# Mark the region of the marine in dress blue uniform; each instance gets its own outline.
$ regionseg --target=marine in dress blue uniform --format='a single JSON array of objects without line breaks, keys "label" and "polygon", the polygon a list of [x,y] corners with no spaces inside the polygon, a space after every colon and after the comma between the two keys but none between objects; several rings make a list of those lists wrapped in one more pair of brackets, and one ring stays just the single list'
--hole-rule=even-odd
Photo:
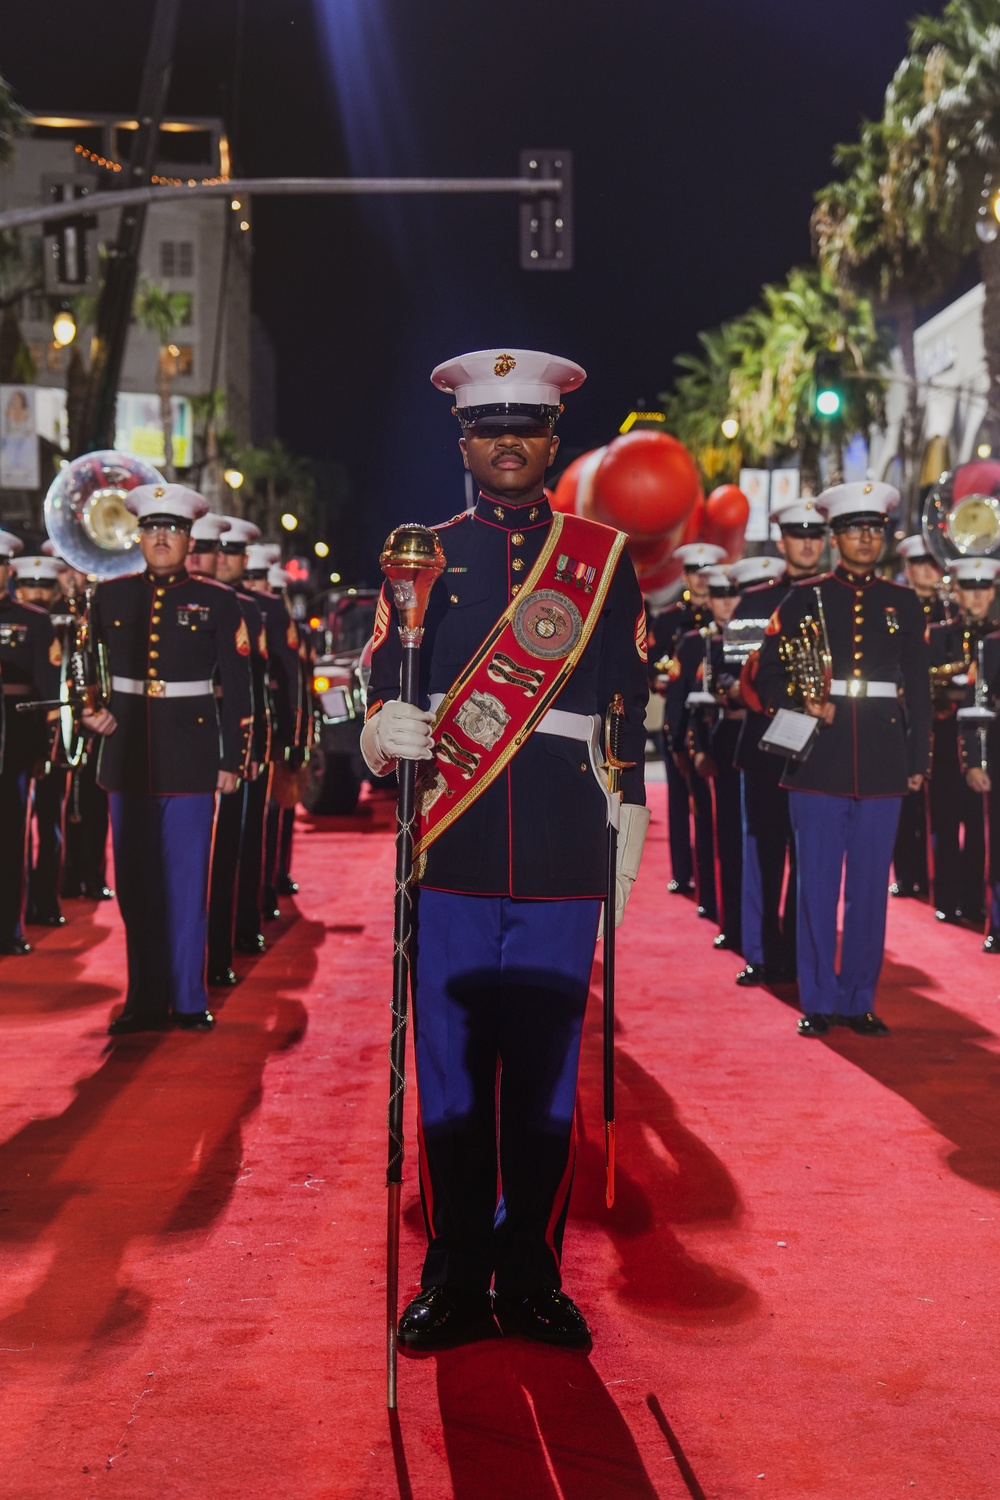
[{"label": "marine in dress blue uniform", "polygon": [[928,639],[933,691],[932,764],[928,800],[929,804],[935,914],[939,921],[955,923],[967,920],[979,925],[984,919],[986,843],[982,798],[968,786],[959,748],[959,710],[963,705],[970,676],[974,677],[980,642],[997,627],[991,613],[995,598],[995,581],[1000,564],[989,559],[960,559],[951,570],[959,614],[955,619],[930,626]]},{"label": "marine in dress blue uniform", "polygon": [[41,771],[51,751],[54,729],[44,711],[17,713],[17,703],[52,700],[58,696],[60,651],[48,612],[34,605],[17,602],[8,591],[12,562],[23,550],[23,542],[11,533],[0,531],[0,662],[5,718],[2,764],[0,768],[0,833],[4,850],[0,865],[0,954],[26,954],[32,950],[23,933],[27,831],[33,777]]},{"label": "marine in dress blue uniform", "polygon": [[992,631],[983,639],[964,691],[964,701],[957,714],[958,744],[961,765],[970,793],[984,803],[988,835],[987,894],[987,929],[982,951],[1000,955],[1000,712],[1000,631]]},{"label": "marine in dress blue uniform", "polygon": [[[647,824],[642,773],[647,695],[644,610],[633,568],[623,552],[615,565],[593,633],[551,710],[492,783],[429,847],[419,863],[413,994],[419,1111],[421,1191],[428,1241],[420,1294],[405,1311],[398,1327],[403,1344],[428,1347],[482,1336],[492,1328],[490,1287],[501,1329],[568,1346],[590,1339],[583,1316],[560,1290],[562,1243],[573,1171],[575,1102],[581,1033],[606,875],[607,805],[589,753],[595,716],[600,722],[614,694],[622,693],[626,714],[622,758],[636,763],[625,775],[621,852]],[[429,761],[431,711],[452,686],[529,575],[554,522],[542,481],[558,447],[552,431],[563,392],[583,382],[580,366],[533,350],[480,351],[437,368],[432,379],[455,397],[465,460],[481,490],[474,508],[437,527],[448,568],[431,591],[420,663],[424,712],[399,704],[400,650],[395,611],[384,590],[376,623],[363,751],[371,769],[382,775],[396,754]],[[632,881],[619,860],[620,900]],[[567,576],[580,560],[567,558]]]},{"label": "marine in dress blue uniform", "polygon": [[102,737],[97,777],[109,793],[118,898],[127,935],[128,989],[124,1011],[109,1027],[112,1034],[153,1028],[172,1019],[185,1029],[212,1029],[205,982],[209,869],[217,792],[232,796],[249,760],[252,713],[249,637],[239,607],[230,590],[209,580],[187,576],[184,565],[192,522],[209,510],[204,497],[179,485],[146,485],[130,491],[125,502],[137,516],[146,571],[98,584],[91,605],[94,637],[105,646],[110,683],[108,708],[83,720]]},{"label": "marine in dress blue uniform", "polygon": [[[760,654],[755,684],[768,711],[790,706],[790,686],[779,645],[796,637],[807,617],[817,622],[822,604],[832,661],[833,685],[807,758],[787,761],[781,784],[787,788],[798,862],[797,969],[803,1012],[798,1029],[803,1036],[823,1036],[837,1017],[860,1034],[883,1035],[889,1030],[874,1011],[874,997],[883,958],[888,875],[902,796],[920,786],[929,766],[930,693],[924,613],[911,591],[880,578],[876,571],[890,509],[898,503],[898,493],[886,484],[858,483],[835,486],[822,495],[841,561],[817,582],[796,584],[776,611]],[[841,969],[835,967],[838,900],[843,880],[845,895]]]},{"label": "marine in dress blue uniform", "polygon": [[[67,766],[62,756],[59,735],[50,740],[48,759],[32,784],[27,855],[27,897],[25,908],[25,924],[57,927],[65,924],[59,900],[63,852],[63,820],[68,778]],[[58,593],[58,565],[51,556],[22,556],[14,560],[15,594],[20,603],[34,605],[48,613],[55,629],[59,658],[71,648],[72,643],[59,625],[60,616],[54,606]]]},{"label": "marine in dress blue uniform", "polygon": [[[893,856],[893,880],[889,893],[895,897],[926,897],[930,890],[928,811],[929,786],[926,784],[915,792],[908,792],[903,801]],[[924,537],[918,534],[901,539],[896,550],[902,563],[906,583],[914,592],[922,608],[928,628],[954,619],[957,609],[942,590],[943,573],[939,563],[928,550]]]},{"label": "marine in dress blue uniform", "polygon": [[[649,654],[651,687],[665,694],[666,684],[663,668],[674,657],[682,637],[690,631],[707,627],[712,618],[702,571],[725,560],[725,550],[708,542],[681,545],[673,554],[683,565],[685,583],[680,597],[655,617],[650,631]],[[667,892],[686,895],[695,890],[695,857],[691,838],[692,794],[705,812],[705,787],[692,787],[691,767],[682,743],[673,745],[669,723],[664,719],[663,744],[667,792],[668,839],[671,862],[671,876]],[[708,891],[713,884],[703,848],[699,869],[703,890]],[[706,913],[714,918],[714,901]]]},{"label": "marine in dress blue uniform", "polygon": [[264,854],[267,808],[275,767],[293,765],[301,743],[304,716],[297,627],[283,600],[269,589],[268,574],[273,564],[273,544],[253,543],[248,547],[244,578],[246,591],[251,593],[264,619],[268,691],[271,708],[271,732],[268,762],[257,779],[248,784],[244,834],[238,882],[235,945],[238,952],[251,953],[264,952],[265,942],[261,929],[264,912]]},{"label": "marine in dress blue uniform", "polygon": [[[270,730],[269,698],[266,682],[266,648],[261,610],[251,595],[230,581],[240,572],[229,553],[225,556],[227,582],[221,586],[230,587],[242,615],[249,640],[253,723],[249,764],[237,791],[219,799],[213,845],[209,899],[207,976],[209,987],[229,987],[238,983],[233,963],[236,890],[248,787],[268,761]],[[248,535],[260,536],[256,525],[217,514],[208,514],[193,523],[186,567],[189,574],[216,580],[223,543],[244,558]],[[221,684],[216,685],[217,696],[221,696]]]},{"label": "marine in dress blue uniform", "polygon": [[[735,979],[740,986],[789,981],[795,978],[795,946],[797,873],[787,794],[781,785],[783,760],[758,748],[769,723],[752,688],[756,661],[750,660],[743,674],[747,713],[735,755],[741,771],[743,825],[742,950],[747,962]],[[746,586],[733,617],[761,641],[773,611],[793,583],[816,576],[826,537],[825,513],[814,497],[804,497],[771,513],[772,525],[777,527],[784,567],[773,579]]]}]

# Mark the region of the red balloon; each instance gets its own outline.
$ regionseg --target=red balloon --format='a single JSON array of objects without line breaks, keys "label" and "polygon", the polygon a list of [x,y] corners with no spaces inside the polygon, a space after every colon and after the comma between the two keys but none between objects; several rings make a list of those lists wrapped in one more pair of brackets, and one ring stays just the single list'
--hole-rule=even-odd
[{"label": "red balloon", "polygon": [[589,462],[597,452],[603,453],[605,449],[591,450],[579,456],[570,463],[560,476],[551,497],[552,509],[558,512],[570,514],[575,512],[585,513],[579,509],[578,501],[587,497],[579,495],[579,487],[581,476]]},{"label": "red balloon", "polygon": [[973,494],[996,494],[1000,485],[1000,463],[990,459],[972,461],[960,466],[954,473],[952,496],[954,502]]},{"label": "red balloon", "polygon": [[701,539],[724,548],[730,559],[737,557],[742,549],[750,509],[748,497],[734,484],[724,484],[712,491],[705,503],[705,519]]},{"label": "red balloon", "polygon": [[631,538],[642,540],[673,534],[674,544],[701,496],[701,489],[696,466],[691,456],[680,442],[668,434],[643,429],[619,436],[609,445],[594,475],[593,492],[593,517],[627,532]]}]

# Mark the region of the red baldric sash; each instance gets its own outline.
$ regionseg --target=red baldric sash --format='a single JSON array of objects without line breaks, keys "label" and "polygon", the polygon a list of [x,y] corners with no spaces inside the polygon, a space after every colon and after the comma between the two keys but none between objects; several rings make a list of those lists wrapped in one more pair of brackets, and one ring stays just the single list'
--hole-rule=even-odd
[{"label": "red baldric sash", "polygon": [[434,726],[434,760],[418,766],[419,835],[414,844],[414,857],[419,856],[475,802],[505,768],[545,715],[577,664],[597,623],[626,534],[602,525],[557,512],[540,555],[522,587],[451,688],[438,709]]}]

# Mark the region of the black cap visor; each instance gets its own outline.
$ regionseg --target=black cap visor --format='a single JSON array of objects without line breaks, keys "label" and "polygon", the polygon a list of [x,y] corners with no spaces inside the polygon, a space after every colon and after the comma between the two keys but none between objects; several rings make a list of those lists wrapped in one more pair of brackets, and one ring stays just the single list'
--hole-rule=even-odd
[{"label": "black cap visor", "polygon": [[846,531],[855,526],[867,526],[883,528],[888,524],[888,517],[885,513],[877,512],[860,512],[849,514],[833,519],[830,524],[834,534]]},{"label": "black cap visor", "polygon": [[461,408],[456,408],[456,414],[464,432],[474,437],[493,438],[512,431],[526,436],[544,436],[550,434],[562,409],[557,406],[494,403],[486,405]]}]

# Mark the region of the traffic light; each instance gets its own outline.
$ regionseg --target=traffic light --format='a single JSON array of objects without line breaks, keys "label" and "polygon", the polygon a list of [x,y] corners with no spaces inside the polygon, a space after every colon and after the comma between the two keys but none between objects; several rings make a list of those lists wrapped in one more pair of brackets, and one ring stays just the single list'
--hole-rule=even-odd
[{"label": "traffic light", "polygon": [[814,367],[814,405],[817,415],[826,420],[831,420],[842,415],[844,403],[841,362],[838,354],[828,351],[824,351],[817,354]]}]

